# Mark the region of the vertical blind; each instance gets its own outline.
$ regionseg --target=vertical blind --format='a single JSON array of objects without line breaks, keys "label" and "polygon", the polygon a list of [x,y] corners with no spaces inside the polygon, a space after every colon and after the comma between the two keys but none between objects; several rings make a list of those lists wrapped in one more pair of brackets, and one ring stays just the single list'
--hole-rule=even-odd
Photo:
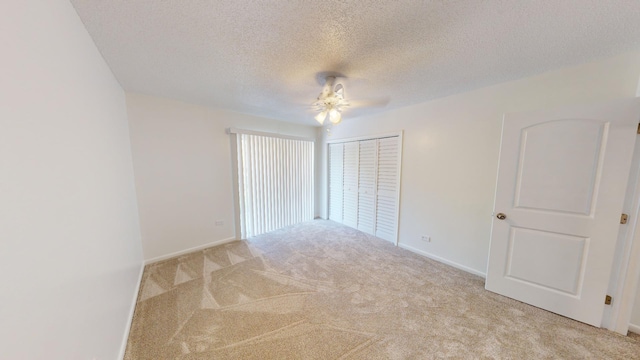
[{"label": "vertical blind", "polygon": [[242,238],[247,238],[301,222],[313,219],[314,207],[313,141],[296,140],[248,134],[238,134],[237,148],[238,158],[238,179],[241,231]]}]

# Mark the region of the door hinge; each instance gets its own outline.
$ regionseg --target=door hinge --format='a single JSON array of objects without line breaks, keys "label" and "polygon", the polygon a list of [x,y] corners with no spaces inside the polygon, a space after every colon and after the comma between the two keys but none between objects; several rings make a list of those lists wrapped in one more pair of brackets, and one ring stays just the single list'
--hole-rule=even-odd
[{"label": "door hinge", "polygon": [[637,134],[640,134],[640,122],[638,125]]},{"label": "door hinge", "polygon": [[611,305],[612,301],[612,297],[610,295],[606,295],[605,300],[605,305]]},{"label": "door hinge", "polygon": [[628,215],[623,213],[621,216],[620,220],[620,224],[627,224],[628,219]]}]

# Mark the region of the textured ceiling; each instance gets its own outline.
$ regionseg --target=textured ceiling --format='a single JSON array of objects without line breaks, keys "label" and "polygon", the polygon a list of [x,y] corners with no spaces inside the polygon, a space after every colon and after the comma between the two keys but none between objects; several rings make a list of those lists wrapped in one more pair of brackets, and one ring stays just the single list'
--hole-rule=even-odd
[{"label": "textured ceiling", "polygon": [[370,99],[390,99],[386,107],[351,109],[345,112],[345,119],[379,112],[602,57],[640,48],[640,0],[469,0],[465,1],[373,0],[272,0],[268,1],[248,0],[71,0],[101,52],[125,90],[178,99],[189,102],[305,124],[314,124],[313,113],[308,105],[314,101],[321,89],[318,73],[329,71],[345,74],[349,79],[346,84],[347,98]]}]

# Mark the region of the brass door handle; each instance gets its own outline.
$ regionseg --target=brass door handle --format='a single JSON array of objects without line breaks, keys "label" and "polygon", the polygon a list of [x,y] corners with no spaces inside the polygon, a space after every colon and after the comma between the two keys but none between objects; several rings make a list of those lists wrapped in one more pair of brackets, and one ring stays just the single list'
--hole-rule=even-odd
[{"label": "brass door handle", "polygon": [[496,216],[499,220],[503,220],[506,219],[507,215],[506,217],[506,214],[502,213],[498,213]]}]

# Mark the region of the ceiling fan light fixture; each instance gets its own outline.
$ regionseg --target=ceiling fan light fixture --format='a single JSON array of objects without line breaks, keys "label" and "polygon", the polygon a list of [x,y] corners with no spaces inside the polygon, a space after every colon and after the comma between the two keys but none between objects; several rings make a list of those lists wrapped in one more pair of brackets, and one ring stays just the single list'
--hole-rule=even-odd
[{"label": "ceiling fan light fixture", "polygon": [[317,121],[321,124],[319,125],[323,125],[324,122],[327,116],[328,112],[328,110],[324,110],[314,117],[316,121]]},{"label": "ceiling fan light fixture", "polygon": [[322,126],[327,119],[334,125],[339,124],[342,120],[342,116],[341,111],[346,107],[350,106],[349,102],[345,98],[345,89],[342,83],[336,83],[336,76],[327,76],[322,91],[315,102],[312,105],[317,109],[315,110],[322,111],[313,118]]},{"label": "ceiling fan light fixture", "polygon": [[341,114],[338,110],[334,108],[329,111],[329,117],[332,124],[336,125],[340,123],[342,119]]}]

